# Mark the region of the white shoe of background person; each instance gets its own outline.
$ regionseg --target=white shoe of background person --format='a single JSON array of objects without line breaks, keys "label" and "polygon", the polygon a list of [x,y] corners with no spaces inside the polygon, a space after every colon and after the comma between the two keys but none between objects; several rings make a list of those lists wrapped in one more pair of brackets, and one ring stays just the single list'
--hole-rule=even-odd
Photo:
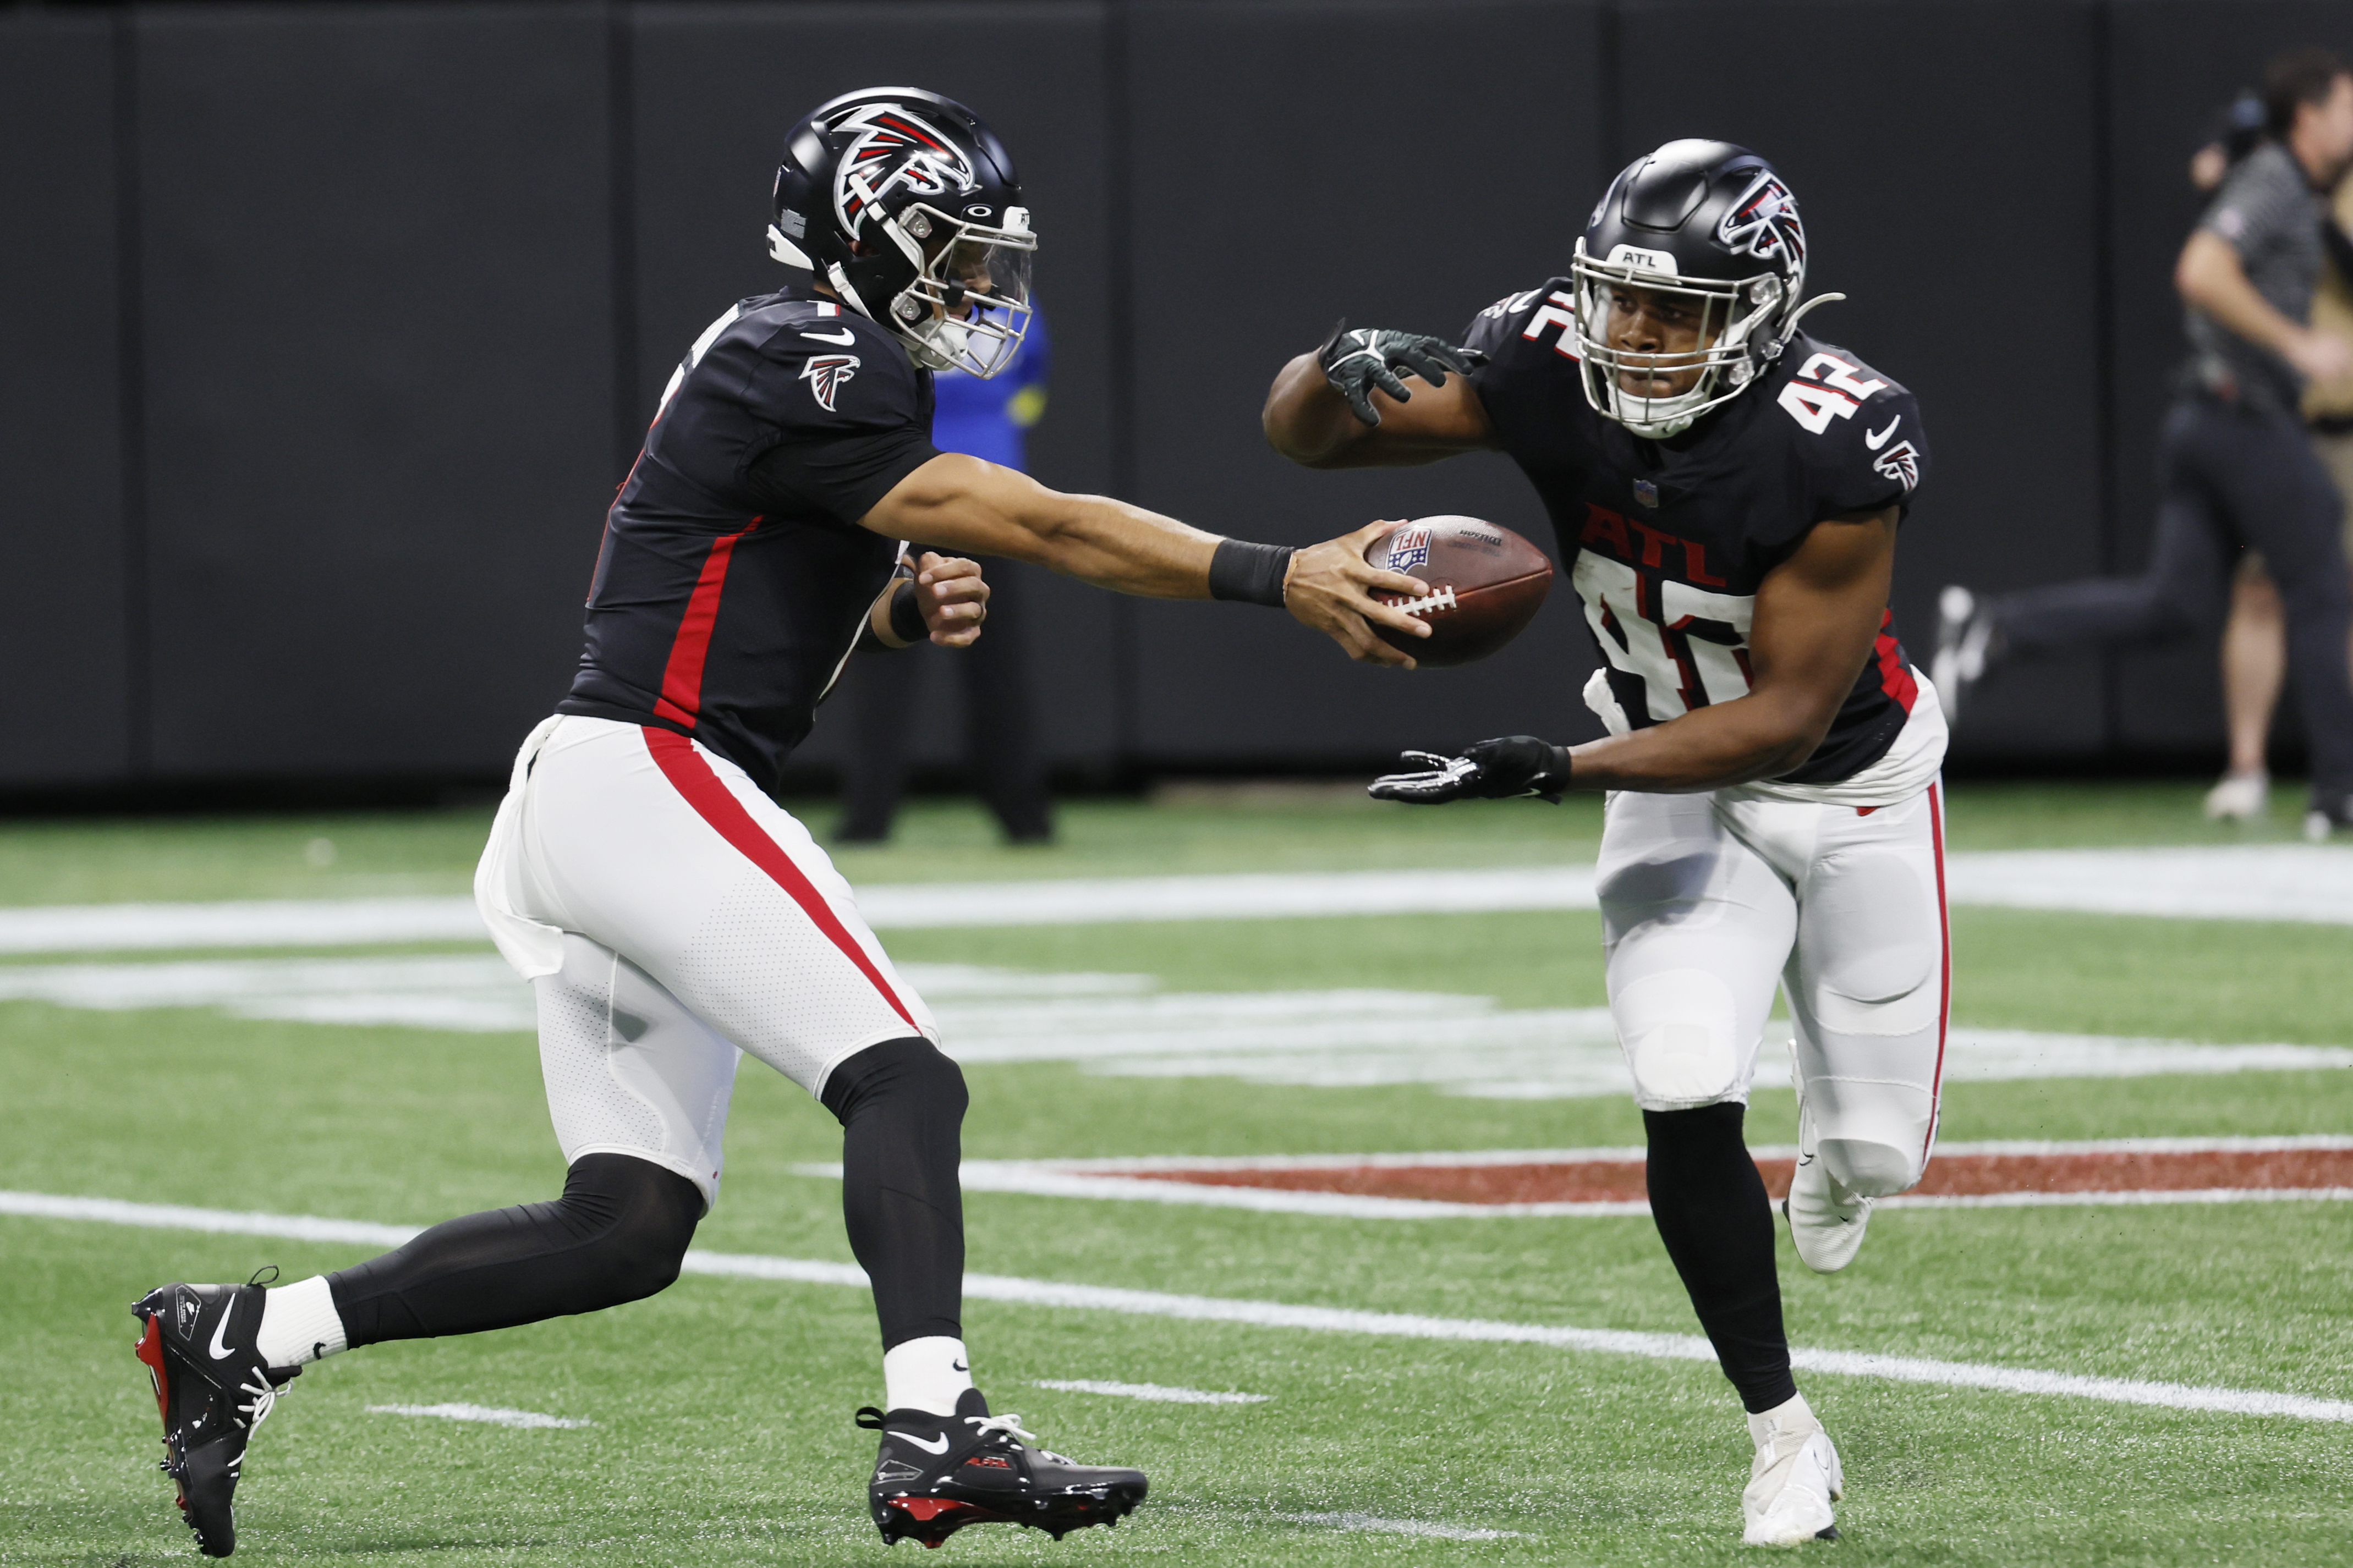
[{"label": "white shoe of background person", "polygon": [[1800,1394],[1772,1410],[1746,1417],[1756,1449],[1750,1482],[1743,1494],[1744,1543],[1754,1546],[1797,1546],[1812,1540],[1837,1540],[1832,1504],[1843,1499],[1842,1469],[1834,1445]]},{"label": "white shoe of background person", "polygon": [[2337,797],[2333,802],[2316,801],[2303,821],[2304,835],[2307,841],[2316,844],[2327,843],[2335,833],[2353,830],[2353,795]]},{"label": "white shoe of background person", "polygon": [[2249,773],[2226,773],[2203,798],[2203,815],[2208,820],[2245,822],[2262,818],[2267,811],[2269,774],[2261,769]]},{"label": "white shoe of background person", "polygon": [[1981,613],[1973,592],[1959,584],[1947,584],[1939,595],[1939,626],[1929,674],[1948,723],[1957,723],[1967,689],[1985,674],[1992,627],[1990,617]]},{"label": "white shoe of background person", "polygon": [[1782,1205],[1799,1257],[1813,1271],[1824,1274],[1838,1272],[1851,1263],[1862,1243],[1873,1202],[1871,1197],[1848,1192],[1831,1176],[1819,1154],[1802,1154],[1793,1173],[1791,1187]]}]

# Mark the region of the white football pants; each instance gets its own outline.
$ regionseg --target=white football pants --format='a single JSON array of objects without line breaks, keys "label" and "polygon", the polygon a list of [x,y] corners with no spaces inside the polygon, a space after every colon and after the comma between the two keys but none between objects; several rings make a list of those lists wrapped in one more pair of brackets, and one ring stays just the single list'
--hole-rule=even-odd
[{"label": "white football pants", "polygon": [[720,1184],[723,1127],[741,1053],[749,1052],[817,1096],[841,1060],[882,1040],[938,1034],[927,1007],[899,976],[856,909],[850,889],[801,824],[758,790],[737,766],[670,731],[566,715],[539,727],[526,745],[477,879],[477,893],[502,950],[533,982],[542,1060],[551,1115],[567,1163],[592,1152],[620,1152],[649,1160],[696,1182],[709,1205]]},{"label": "white football pants", "polygon": [[1644,1110],[1672,1110],[1746,1100],[1777,983],[1788,997],[1802,1112],[1800,1139],[1843,1187],[1873,1196],[1900,1192],[1920,1180],[1933,1142],[1949,999],[1939,784],[1900,804],[1871,809],[1694,795],[1615,794],[1609,802],[1599,869],[1610,1008]]}]

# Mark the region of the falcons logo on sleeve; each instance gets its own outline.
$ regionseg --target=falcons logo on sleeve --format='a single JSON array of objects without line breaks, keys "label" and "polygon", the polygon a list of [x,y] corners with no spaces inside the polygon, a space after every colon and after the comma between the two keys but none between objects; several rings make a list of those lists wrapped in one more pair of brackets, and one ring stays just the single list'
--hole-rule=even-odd
[{"label": "falcons logo on sleeve", "polygon": [[1886,478],[1900,481],[1907,493],[1916,487],[1919,478],[1919,453],[1908,439],[1882,455],[1873,463],[1874,470]]},{"label": "falcons logo on sleeve", "polygon": [[841,386],[853,378],[860,363],[858,356],[844,354],[814,355],[806,364],[799,378],[808,382],[818,404],[828,413],[835,411],[837,395]]}]

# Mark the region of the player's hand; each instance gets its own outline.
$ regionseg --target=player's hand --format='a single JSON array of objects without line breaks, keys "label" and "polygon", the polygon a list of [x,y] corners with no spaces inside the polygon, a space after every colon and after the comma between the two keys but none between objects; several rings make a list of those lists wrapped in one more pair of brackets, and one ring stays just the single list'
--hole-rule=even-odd
[{"label": "player's hand", "polygon": [[1410,401],[1411,394],[1397,373],[1400,367],[1437,388],[1445,385],[1449,371],[1466,374],[1487,360],[1482,352],[1455,346],[1440,338],[1385,329],[1348,330],[1344,317],[1317,353],[1318,363],[1328,383],[1345,399],[1357,418],[1367,426],[1378,426],[1382,416],[1370,400],[1370,388],[1377,386],[1398,402]]},{"label": "player's hand", "polygon": [[1419,637],[1430,636],[1429,624],[1372,596],[1375,589],[1413,599],[1426,596],[1430,589],[1418,578],[1372,566],[1365,560],[1365,549],[1397,523],[1378,521],[1350,534],[1297,551],[1291,558],[1283,586],[1285,608],[1301,623],[1332,637],[1353,659],[1411,668],[1415,660],[1377,636],[1368,623],[1377,623]]},{"label": "player's hand", "polygon": [[1533,736],[1514,736],[1477,742],[1457,758],[1416,750],[1404,752],[1399,760],[1417,771],[1381,775],[1367,787],[1373,798],[1413,804],[1442,804],[1457,799],[1540,798],[1557,805],[1570,776],[1568,752]]},{"label": "player's hand", "polygon": [[990,593],[978,563],[969,559],[945,556],[927,552],[919,556],[914,582],[917,603],[932,644],[951,647],[968,647],[980,637]]},{"label": "player's hand", "polygon": [[2291,343],[2286,355],[2295,369],[2309,380],[2321,383],[2334,382],[2353,368],[2353,342],[2343,337],[2324,331],[2306,331]]}]

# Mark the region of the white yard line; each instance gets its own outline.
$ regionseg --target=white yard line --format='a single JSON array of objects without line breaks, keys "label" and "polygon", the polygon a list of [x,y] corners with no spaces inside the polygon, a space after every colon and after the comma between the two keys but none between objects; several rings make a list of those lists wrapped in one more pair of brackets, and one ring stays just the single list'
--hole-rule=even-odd
[{"label": "white yard line", "polygon": [[[1577,1328],[1289,1304],[967,1273],[963,1283],[965,1298],[1049,1309],[1075,1310],[1303,1331],[1433,1341],[1531,1344],[1568,1351],[1674,1361],[1713,1362],[1715,1352],[1702,1336]],[[1792,1364],[1801,1370],[1900,1382],[2186,1410],[2353,1424],[2353,1403],[2278,1392],[2211,1387],[1837,1350],[1792,1348]],[[49,1194],[0,1192],[0,1214],[308,1240],[352,1240],[377,1246],[405,1241],[419,1229],[303,1216],[228,1212]],[[865,1288],[866,1277],[852,1264],[692,1250],[684,1257],[683,1271],[701,1275]]]},{"label": "white yard line", "polygon": [[464,1403],[445,1403],[427,1405],[373,1405],[365,1406],[366,1412],[497,1425],[519,1428],[543,1429],[565,1429],[587,1427],[594,1424],[585,1419],[565,1418],[540,1413]]},{"label": "white yard line", "polygon": [[[1533,1164],[1637,1162],[1647,1156],[1642,1145],[1557,1149],[1446,1151],[1224,1156],[1124,1156],[1095,1159],[1074,1157],[991,1163],[1002,1166],[1058,1172],[1136,1173],[1187,1172],[1462,1168]],[[2232,1152],[2272,1152],[2353,1150],[2353,1134],[2132,1138],[2067,1141],[1939,1141],[1935,1148],[1938,1156],[2007,1155],[2052,1156]],[[1752,1158],[1795,1159],[1801,1151],[1793,1145],[1750,1145]],[[839,1173],[830,1168],[796,1167],[805,1173]]]},{"label": "white yard line", "polygon": [[[973,965],[907,963],[899,973],[932,1003],[950,1054],[967,1065],[1061,1060],[1109,1076],[1216,1077],[1314,1088],[1422,1083],[1451,1094],[1514,1100],[1619,1096],[1630,1086],[1607,1008],[1504,1008],[1488,996],[1378,989],[1213,993],[1160,991],[1151,975],[1093,973],[1037,973]],[[100,1010],[210,1006],[247,1018],[491,1032],[529,1032],[535,1025],[533,994],[495,954],[482,953],[0,964],[0,1000],[26,999]],[[1948,1082],[2353,1068],[2353,1047],[2296,1044],[2230,1044],[1962,1027],[1950,1031],[1944,1072]],[[1760,1055],[1755,1085],[1786,1088],[1791,1068],[1784,1039],[1771,1039]]]},{"label": "white yard line", "polygon": [[1274,1516],[1283,1521],[1356,1532],[1385,1533],[1423,1538],[1465,1541],[1524,1538],[1524,1532],[1460,1526],[1416,1520],[1387,1518],[1356,1511],[1285,1513]]},{"label": "white yard line", "polygon": [[1036,1380],[1032,1386],[1051,1390],[1082,1393],[1151,1402],[1198,1405],[1245,1405],[1269,1402],[1271,1396],[1237,1392],[1208,1391],[1150,1384],[1092,1380]]},{"label": "white yard line", "polygon": [[[1594,871],[1587,866],[1539,868],[1275,873],[923,884],[871,883],[856,892],[860,911],[876,930],[1430,913],[1539,911],[1595,909]],[[2300,845],[1958,853],[1947,858],[1947,892],[1956,904],[2171,917],[2353,924],[2353,847]],[[481,939],[485,934],[469,898],[438,897],[34,907],[0,910],[0,953],[183,948],[299,947]]]},{"label": "white yard line", "polygon": [[[1088,1174],[1104,1165],[1087,1162],[965,1162],[960,1169],[964,1190],[1103,1201],[1138,1202],[1348,1219],[1391,1220],[1648,1217],[1651,1212],[1646,1200],[1592,1200],[1478,1203],[1155,1179],[1142,1161],[1134,1174]],[[1982,1194],[1902,1194],[1879,1200],[1880,1208],[2066,1207],[2256,1202],[2353,1200],[2353,1188],[2313,1187],[2021,1192]],[[1534,1162],[1389,1156],[1382,1163],[1391,1168],[1437,1168],[1448,1165],[1513,1164]],[[1207,1168],[1293,1170],[1366,1168],[1320,1160],[1298,1162],[1236,1163]],[[810,1162],[791,1167],[797,1174],[839,1180],[839,1164]],[[1795,1148],[1753,1149],[1756,1158],[1794,1158]],[[2293,1143],[2295,1147],[2346,1147],[2345,1141],[2330,1140]],[[1170,1162],[1155,1166],[1165,1173],[1204,1168]],[[2287,1139],[2247,1142],[2291,1143]],[[1938,1153],[1960,1153],[1959,1145]]]}]

